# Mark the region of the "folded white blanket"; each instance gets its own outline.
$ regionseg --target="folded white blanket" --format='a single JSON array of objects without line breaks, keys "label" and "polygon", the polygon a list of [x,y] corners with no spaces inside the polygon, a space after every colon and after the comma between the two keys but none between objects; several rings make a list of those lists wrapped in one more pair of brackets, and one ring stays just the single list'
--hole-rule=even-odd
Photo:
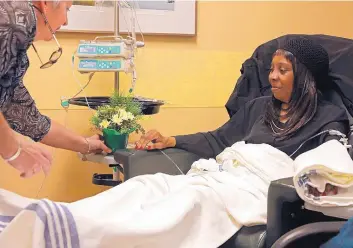
[{"label": "folded white blanket", "polygon": [[295,169],[294,184],[299,196],[307,203],[313,206],[324,207],[340,207],[353,206],[353,162],[347,151],[346,147],[336,140],[331,140],[314,149],[300,155],[295,160]]},{"label": "folded white blanket", "polygon": [[72,203],[60,203],[47,200],[35,200],[22,197],[4,190],[0,190],[0,248],[52,247],[69,248],[116,248],[137,248],[192,248],[196,247],[209,248],[219,247],[244,225],[266,224],[267,193],[270,181],[294,175],[293,161],[284,153],[268,145],[250,145],[240,142],[225,150],[215,159],[206,160],[202,159],[194,163],[188,175],[174,176],[160,174],[139,176],[131,179],[118,186],[92,197]]}]

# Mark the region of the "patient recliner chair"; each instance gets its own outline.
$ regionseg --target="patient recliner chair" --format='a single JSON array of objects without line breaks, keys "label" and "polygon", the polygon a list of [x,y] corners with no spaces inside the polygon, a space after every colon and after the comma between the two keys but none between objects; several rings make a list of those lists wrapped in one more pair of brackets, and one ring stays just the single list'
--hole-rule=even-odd
[{"label": "patient recliner chair", "polygon": [[[268,202],[268,216],[267,225],[244,227],[237,233],[221,246],[221,248],[260,248],[279,247],[317,247],[337,233],[339,227],[344,220],[323,215],[322,213],[311,211],[304,208],[304,204],[297,194],[291,178],[287,178],[272,182],[269,189]],[[328,52],[330,57],[330,82],[327,82],[327,88],[323,89],[324,96],[330,101],[345,108],[349,116],[352,124],[353,108],[353,71],[350,65],[353,64],[353,40],[325,35],[304,35],[322,44]],[[297,34],[280,37],[260,45],[249,59],[244,62],[241,69],[241,75],[226,105],[230,117],[246,102],[255,98],[271,94],[268,76],[272,55],[280,43]],[[174,175],[180,175],[179,171],[171,161],[160,151],[146,151],[120,150],[114,153],[115,161],[122,165],[125,180],[142,174],[153,174],[159,172]],[[193,162],[199,159],[197,155],[178,149],[167,149],[163,151],[186,173]],[[331,222],[330,228],[320,231],[314,223],[323,221]],[[303,235],[308,228],[314,232],[309,235]],[[352,158],[353,149],[349,150]],[[312,225],[312,230],[307,224]]]}]

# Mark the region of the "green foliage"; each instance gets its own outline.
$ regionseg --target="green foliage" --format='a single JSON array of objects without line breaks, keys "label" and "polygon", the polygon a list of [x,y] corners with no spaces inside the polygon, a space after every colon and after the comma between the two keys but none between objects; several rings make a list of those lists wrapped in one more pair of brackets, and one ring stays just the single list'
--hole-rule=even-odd
[{"label": "green foliage", "polygon": [[118,93],[114,93],[110,99],[110,104],[98,107],[97,111],[91,119],[91,123],[97,128],[101,130],[105,128],[115,129],[117,131],[123,134],[125,133],[140,132],[144,133],[145,131],[142,126],[137,122],[143,118],[143,116],[140,103],[135,101],[132,96],[123,96]]},{"label": "green foliage", "polygon": [[141,115],[142,115],[141,107],[142,107],[139,102],[134,101],[133,96],[129,95],[127,96],[123,96],[123,95],[116,92],[111,96],[110,101],[110,106],[115,107],[120,107],[125,108],[126,111],[131,113],[136,116]]}]

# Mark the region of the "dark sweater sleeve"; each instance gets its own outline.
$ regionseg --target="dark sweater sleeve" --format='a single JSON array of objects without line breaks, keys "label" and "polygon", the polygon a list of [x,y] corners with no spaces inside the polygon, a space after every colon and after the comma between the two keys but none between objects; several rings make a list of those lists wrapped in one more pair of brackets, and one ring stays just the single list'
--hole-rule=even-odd
[{"label": "dark sweater sleeve", "polygon": [[[345,110],[341,108],[337,108],[333,110],[331,110],[331,114],[333,111],[337,113],[336,114],[335,120],[333,120],[322,127],[320,131],[333,130],[334,130],[338,131],[347,136],[348,136],[349,131],[350,127],[349,126],[349,122],[347,114]],[[338,135],[332,135],[327,132],[320,136],[320,144],[322,144],[330,140],[337,139],[335,140],[340,140],[342,137]],[[327,112],[330,113],[330,111]]]},{"label": "dark sweater sleeve", "polygon": [[212,132],[207,132],[205,133],[198,133],[186,135],[181,135],[175,136],[176,142],[176,146],[174,147],[178,148],[191,152],[200,156],[200,157],[207,158],[215,157],[215,155],[219,149],[221,149],[222,148],[218,147],[217,142],[214,138],[212,134]]},{"label": "dark sweater sleeve", "polygon": [[[349,126],[348,121],[340,121],[338,122],[332,122],[326,125],[325,126],[322,130],[322,131],[329,130],[334,130],[338,131],[347,136],[349,131]],[[332,135],[328,133],[326,133],[322,135],[320,139],[320,144],[322,144],[330,140],[340,140],[342,137],[338,135]]]},{"label": "dark sweater sleeve", "polygon": [[214,131],[197,133],[193,134],[175,136],[176,142],[176,147],[193,153],[205,158],[214,158],[227,147],[231,146],[236,142],[241,141],[250,130],[258,116],[262,111],[264,104],[262,99],[256,101],[252,101],[246,104],[241,108],[223,125]]}]

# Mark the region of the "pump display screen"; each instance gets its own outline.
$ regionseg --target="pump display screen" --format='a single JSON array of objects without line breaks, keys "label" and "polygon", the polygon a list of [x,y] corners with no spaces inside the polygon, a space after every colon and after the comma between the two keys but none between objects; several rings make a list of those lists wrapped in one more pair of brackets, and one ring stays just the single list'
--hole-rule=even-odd
[{"label": "pump display screen", "polygon": [[82,60],[81,62],[80,60],[79,67],[79,68],[86,69],[96,69],[97,67],[97,61],[95,60]]},{"label": "pump display screen", "polygon": [[96,46],[87,45],[83,45],[79,47],[79,53],[85,53],[92,54],[96,54],[97,52]]},{"label": "pump display screen", "polygon": [[78,50],[78,54],[82,56],[88,55],[95,56],[103,55],[104,56],[112,56],[121,55],[122,51],[122,46],[119,42],[119,44],[108,44],[103,45],[91,44],[87,44],[79,45]]},{"label": "pump display screen", "polygon": [[88,70],[97,71],[114,70],[118,70],[122,69],[122,62],[119,60],[105,60],[87,59],[83,59],[82,61],[81,59],[78,66],[79,70],[83,70],[87,71]]}]

